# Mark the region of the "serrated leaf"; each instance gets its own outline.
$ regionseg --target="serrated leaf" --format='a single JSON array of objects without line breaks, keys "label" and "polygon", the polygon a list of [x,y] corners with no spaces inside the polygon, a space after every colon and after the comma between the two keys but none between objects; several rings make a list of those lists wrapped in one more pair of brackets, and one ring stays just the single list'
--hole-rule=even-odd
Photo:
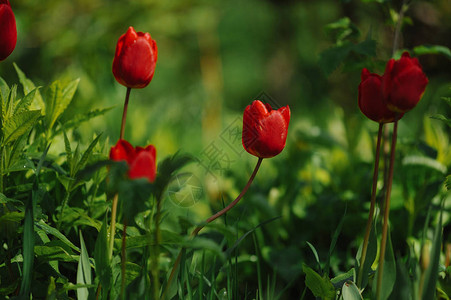
[{"label": "serrated leaf", "polygon": [[34,125],[37,121],[41,114],[39,110],[35,110],[33,111],[25,111],[21,113],[15,115],[11,118],[6,120],[6,121],[3,125],[3,135],[4,133],[3,145],[7,144],[14,141],[24,134],[28,132]]},{"label": "serrated leaf", "polygon": [[51,84],[47,91],[46,96],[46,123],[49,131],[54,125],[59,116],[64,112],[72,100],[73,97],[78,85],[79,79],[78,79],[71,82],[64,86],[60,81],[56,81]]},{"label": "serrated leaf", "polygon": [[69,169],[70,170],[74,169],[73,168],[72,152],[70,142],[67,136],[66,131],[63,131],[64,142],[65,146],[66,158]]},{"label": "serrated leaf", "polygon": [[54,135],[57,135],[63,131],[67,131],[78,126],[82,123],[90,120],[98,116],[102,116],[103,115],[115,107],[116,106],[114,106],[102,109],[97,109],[87,112],[89,113],[80,114],[75,116],[70,120],[63,124],[55,131]]},{"label": "serrated leaf", "polygon": [[28,110],[32,110],[34,109],[30,109],[31,104],[38,90],[37,88],[27,94],[21,99],[18,102],[15,106],[14,110],[14,114],[15,114]]},{"label": "serrated leaf", "polygon": [[[81,231],[80,232],[80,241],[81,247],[80,245],[81,250],[80,259],[78,264],[77,275],[77,285],[89,285],[92,283],[91,274],[91,268],[89,260],[89,256],[85,245]],[[89,296],[89,292],[88,288],[85,287],[77,289],[77,299],[87,300]]]},{"label": "serrated leaf", "polygon": [[315,297],[319,297],[325,300],[329,300],[335,299],[336,292],[334,287],[328,277],[322,277],[316,272],[305,264],[303,264],[303,270],[306,275],[305,280],[306,285],[312,292]]},{"label": "serrated leaf", "polygon": [[444,116],[440,114],[436,114],[436,115],[430,117],[433,119],[439,120],[444,122],[447,126],[451,127],[451,119],[449,119]]},{"label": "serrated leaf", "polygon": [[17,86],[13,85],[9,91],[9,94],[5,97],[3,99],[1,103],[2,107],[1,108],[2,116],[2,120],[1,118],[3,124],[9,120],[13,115],[14,109],[14,103],[16,99],[17,93]]},{"label": "serrated leaf", "polygon": [[10,90],[9,87],[4,79],[0,77],[0,98],[1,100],[6,99],[9,94]]},{"label": "serrated leaf", "polygon": [[[13,64],[15,69],[21,83],[23,87],[24,93],[26,95],[32,91],[37,88],[36,87],[32,81],[25,76],[25,75],[18,66],[14,63]],[[37,90],[31,103],[31,109],[35,110],[39,110],[39,108],[44,115],[45,112],[45,104],[39,91],[40,90]]]},{"label": "serrated leaf", "polygon": [[81,161],[78,161],[74,169],[74,177],[78,172],[78,171],[84,167],[90,156],[94,148],[98,142],[102,134],[99,134],[90,144],[87,149],[83,154],[80,160]]},{"label": "serrated leaf", "polygon": [[451,189],[451,175],[448,175],[446,178],[445,182],[445,186],[448,191]]}]

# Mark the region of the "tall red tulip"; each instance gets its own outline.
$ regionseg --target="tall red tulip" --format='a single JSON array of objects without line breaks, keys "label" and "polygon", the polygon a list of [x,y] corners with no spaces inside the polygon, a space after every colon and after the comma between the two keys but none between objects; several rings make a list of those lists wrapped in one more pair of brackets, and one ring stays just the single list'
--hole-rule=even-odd
[{"label": "tall red tulip", "polygon": [[125,140],[119,140],[116,145],[111,148],[109,156],[111,160],[118,161],[126,161],[129,167],[128,175],[131,179],[142,178],[147,178],[149,182],[154,182],[156,175],[156,150],[153,145],[149,145],[144,148],[139,146],[135,148],[128,142]]},{"label": "tall red tulip", "polygon": [[129,27],[128,31],[119,38],[116,48],[116,50],[112,68],[114,76],[119,83],[129,88],[143,88],[147,86],[153,78],[157,57],[157,43],[151,38],[150,33],[136,32],[133,27]]},{"label": "tall red tulip", "polygon": [[8,0],[0,0],[0,61],[6,59],[13,51],[16,45],[17,39],[17,33],[15,17]]},{"label": "tall red tulip", "polygon": [[[361,82],[358,88],[358,104],[361,111],[365,116],[374,121],[380,123],[388,123],[394,121],[397,113],[392,111],[388,108],[386,103],[383,98],[381,86],[382,82],[382,77],[374,73],[370,73],[365,67],[361,74]],[[398,116],[398,120],[399,118],[402,116]]]},{"label": "tall red tulip", "polygon": [[247,152],[260,158],[269,158],[277,155],[284,149],[286,142],[288,127],[290,119],[290,111],[289,106],[282,107],[277,110],[272,110],[270,104],[264,104],[259,100],[255,100],[252,104],[246,107],[243,117],[243,125],[242,142],[244,147]]},{"label": "tall red tulip", "polygon": [[397,112],[407,112],[417,105],[421,98],[425,90],[428,80],[422,69],[417,58],[411,58],[408,52],[404,52],[399,60],[392,59],[388,61],[382,80],[382,92],[385,100],[390,109]]}]

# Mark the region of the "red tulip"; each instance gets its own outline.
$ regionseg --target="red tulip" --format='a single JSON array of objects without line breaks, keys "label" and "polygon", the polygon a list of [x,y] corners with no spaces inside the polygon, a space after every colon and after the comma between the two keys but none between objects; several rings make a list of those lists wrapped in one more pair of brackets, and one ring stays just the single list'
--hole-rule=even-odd
[{"label": "red tulip", "polygon": [[[395,120],[397,113],[392,111],[387,107],[387,103],[384,101],[381,87],[382,77],[374,73],[370,73],[365,67],[361,74],[361,82],[358,88],[358,104],[361,111],[364,115],[370,119],[379,123],[387,123],[392,122]],[[398,118],[399,119],[402,115],[399,115]]]},{"label": "red tulip", "polygon": [[408,52],[404,52],[399,60],[392,59],[388,61],[382,80],[382,92],[389,109],[398,112],[407,112],[417,105],[421,98],[425,90],[428,80],[422,69],[417,58],[411,58]]},{"label": "red tulip", "polygon": [[131,179],[142,178],[147,178],[151,182],[155,181],[156,173],[156,150],[153,145],[149,145],[145,148],[139,146],[135,148],[128,142],[125,140],[119,140],[116,145],[111,148],[110,153],[110,159],[114,161],[126,161],[129,167],[128,175]]},{"label": "red tulip", "polygon": [[282,107],[277,110],[273,110],[269,104],[264,104],[259,100],[255,100],[252,104],[247,106],[244,112],[243,119],[242,143],[246,151],[251,154],[261,158],[269,158],[277,155],[284,149],[286,142],[288,127],[290,119],[290,111],[289,106]]},{"label": "red tulip", "polygon": [[10,4],[8,0],[0,0],[0,61],[6,59],[13,51],[16,45],[17,39],[17,33],[15,17],[11,8]]},{"label": "red tulip", "polygon": [[124,86],[131,88],[143,88],[147,86],[153,78],[157,57],[157,46],[155,41],[151,37],[149,33],[135,32],[134,27],[129,27],[128,31],[119,38],[116,48],[115,56],[113,62],[113,73],[117,81]]}]

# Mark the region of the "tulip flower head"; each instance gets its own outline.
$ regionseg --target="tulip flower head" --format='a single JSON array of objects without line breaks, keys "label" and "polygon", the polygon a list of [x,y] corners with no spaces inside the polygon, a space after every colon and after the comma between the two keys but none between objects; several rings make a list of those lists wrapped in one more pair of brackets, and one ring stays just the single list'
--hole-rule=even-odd
[{"label": "tulip flower head", "polygon": [[399,119],[402,115],[396,113],[392,111],[388,108],[386,103],[383,98],[381,86],[382,82],[382,78],[379,74],[371,73],[365,68],[363,68],[361,76],[361,82],[358,88],[358,104],[361,111],[365,116],[374,121],[380,123],[387,123],[395,121],[396,116]]},{"label": "tulip flower head", "polygon": [[0,61],[5,60],[13,51],[16,45],[17,39],[17,33],[15,17],[8,0],[0,0]]},{"label": "tulip flower head", "polygon": [[129,27],[128,31],[119,38],[116,48],[116,50],[112,68],[114,76],[119,83],[129,88],[143,88],[147,86],[153,78],[157,59],[157,43],[151,38],[150,33],[136,32],[133,27]]},{"label": "tulip flower head", "polygon": [[116,145],[111,148],[109,158],[114,161],[126,161],[129,167],[128,176],[132,179],[143,178],[147,178],[149,182],[154,182],[156,175],[156,150],[153,145],[149,145],[144,148],[139,146],[135,148],[128,142],[125,140],[119,140]]},{"label": "tulip flower head", "polygon": [[244,112],[243,119],[242,143],[246,151],[251,154],[260,158],[269,158],[277,155],[284,149],[286,142],[288,127],[290,119],[290,111],[289,106],[282,107],[277,110],[273,110],[269,104],[263,104],[260,100],[256,100],[252,102],[252,104],[247,106]]},{"label": "tulip flower head", "polygon": [[428,80],[419,63],[417,58],[411,58],[408,52],[404,52],[399,60],[392,59],[388,61],[382,80],[382,91],[384,99],[391,110],[398,112],[407,112],[417,105],[421,98],[425,90]]}]

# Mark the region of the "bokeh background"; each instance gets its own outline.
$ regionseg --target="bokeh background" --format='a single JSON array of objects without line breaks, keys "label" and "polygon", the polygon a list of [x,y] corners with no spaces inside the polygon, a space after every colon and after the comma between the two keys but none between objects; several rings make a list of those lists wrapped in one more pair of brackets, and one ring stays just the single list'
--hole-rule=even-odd
[{"label": "bokeh background", "polygon": [[[270,217],[282,215],[275,232],[265,231],[259,238],[267,241],[261,250],[268,268],[276,271],[282,286],[301,273],[301,261],[313,259],[304,241],[309,241],[320,249],[320,257],[327,251],[331,236],[347,205],[348,213],[336,260],[331,263],[335,273],[353,263],[348,254],[356,249],[365,223],[365,199],[369,199],[370,183],[376,124],[365,119],[357,107],[357,91],[362,67],[368,67],[374,72],[383,73],[385,63],[392,55],[393,27],[397,17],[389,7],[399,9],[400,1],[318,0],[314,1],[200,0],[148,1],[82,0],[10,0],[17,21],[18,39],[15,51],[0,67],[0,75],[10,84],[18,81],[12,62],[16,63],[37,85],[46,86],[55,79],[62,78],[69,80],[80,78],[79,88],[64,119],[97,108],[114,107],[109,113],[82,125],[71,133],[72,139],[83,144],[89,142],[94,134],[103,133],[111,145],[118,140],[123,101],[126,89],[115,81],[111,69],[117,40],[131,25],[138,31],[149,32],[158,45],[158,60],[154,78],[147,88],[132,91],[125,137],[135,145],[155,144],[159,160],[180,150],[198,158],[199,162],[192,166],[203,191],[200,201],[178,213],[203,217],[209,215],[211,206],[219,208],[243,187],[256,159],[242,150],[240,140],[228,130],[239,126],[243,110],[252,100],[260,98],[277,106],[289,105],[292,112],[287,148],[278,157],[265,161],[247,203],[237,210],[237,219],[247,217],[245,224],[256,225]],[[451,54],[445,55],[424,55],[419,58],[430,81],[424,96],[416,108],[405,116],[400,123],[400,153],[430,153],[445,166],[450,167],[451,153],[449,149],[450,130],[429,117],[437,113],[450,116],[451,110],[440,98],[451,95]],[[410,49],[423,44],[451,46],[451,2],[447,0],[413,1],[407,15],[400,42],[401,48]],[[352,52],[334,60],[324,56],[324,51],[343,42],[340,35],[355,45],[369,39],[375,40],[374,54]],[[400,215],[407,215],[405,202],[412,198],[402,187],[395,187],[393,205]],[[415,231],[415,222],[420,213],[412,216],[407,229],[399,219],[399,241]],[[220,161],[220,167],[211,166],[212,154]],[[243,277],[252,277],[252,268],[243,270]],[[336,24],[340,19],[344,25],[343,30]],[[299,291],[294,287],[292,296]]]}]

